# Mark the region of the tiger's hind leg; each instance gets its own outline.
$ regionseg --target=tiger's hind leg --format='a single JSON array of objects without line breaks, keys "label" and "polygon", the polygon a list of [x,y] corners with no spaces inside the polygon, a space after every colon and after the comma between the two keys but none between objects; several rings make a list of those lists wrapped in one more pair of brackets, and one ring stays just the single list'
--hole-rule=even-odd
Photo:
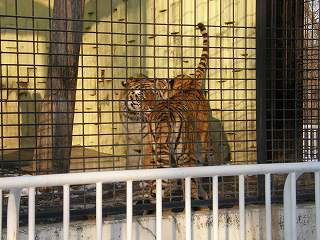
[{"label": "tiger's hind leg", "polygon": [[[206,200],[209,198],[208,195],[207,190],[206,192],[203,186],[202,181],[203,180],[197,179],[192,179],[191,184],[191,196],[192,200]],[[196,166],[196,162],[195,158],[190,158],[190,156],[186,154],[183,154],[179,159],[179,166],[182,167],[192,167]],[[183,180],[183,191],[185,194],[185,185]]]},{"label": "tiger's hind leg", "polygon": [[[144,146],[144,156],[143,163],[145,168],[166,168],[171,167],[169,163],[170,162],[169,158],[170,158],[168,153],[167,146],[161,142],[161,138],[159,140],[159,135],[162,137],[159,133],[157,138],[153,139],[152,134],[148,134],[147,138],[148,142]],[[145,192],[144,196],[154,202],[156,197],[156,181],[145,181]],[[176,180],[162,180],[162,198],[170,198],[172,190],[176,184]],[[150,129],[154,131],[155,133],[154,129]]]},{"label": "tiger's hind leg", "polygon": [[[192,167],[196,166],[196,159],[193,154],[189,153],[185,154],[183,154],[179,157],[178,162],[178,166],[181,167]],[[199,198],[199,183],[198,179],[191,179],[191,196],[192,200],[198,200]],[[185,180],[183,180],[183,192],[185,195]]]}]

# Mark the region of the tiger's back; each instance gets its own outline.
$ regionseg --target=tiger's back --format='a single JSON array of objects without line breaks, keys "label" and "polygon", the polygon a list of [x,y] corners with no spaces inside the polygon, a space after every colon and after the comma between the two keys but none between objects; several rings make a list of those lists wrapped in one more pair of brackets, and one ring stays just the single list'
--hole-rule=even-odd
[{"label": "tiger's back", "polygon": [[[175,89],[175,85],[173,85],[172,94],[168,100],[144,102],[149,105],[143,109],[148,109],[147,119],[148,125],[148,135],[147,139],[148,143],[145,146],[144,166],[153,168],[174,167],[179,167],[198,166],[208,154],[209,147],[208,134],[208,119],[209,109],[208,102],[205,98],[201,90],[194,89],[192,84],[194,80],[189,76],[183,76],[183,78],[178,78],[174,80],[180,87]],[[192,181],[192,198],[199,199],[198,191],[199,189],[197,181]],[[170,181],[163,185],[170,185],[170,187],[164,187],[166,196],[176,183],[175,181]],[[154,194],[154,186],[149,188],[149,193]],[[150,99],[154,99],[151,95]]]},{"label": "tiger's back", "polygon": [[[150,109],[147,117],[149,137],[149,142],[153,143],[145,147],[153,146],[153,148],[147,151],[154,154],[147,154],[145,161],[145,165],[151,165],[155,164],[169,166],[173,163],[177,166],[190,166],[195,165],[204,158],[207,153],[208,147],[208,125],[209,103],[205,98],[201,90],[193,89],[191,85],[193,80],[188,75],[183,78],[174,80],[179,84],[179,90],[173,85],[174,92],[168,100],[163,100],[159,102],[155,101],[153,105],[148,106]],[[182,80],[183,85],[180,84]]]}]

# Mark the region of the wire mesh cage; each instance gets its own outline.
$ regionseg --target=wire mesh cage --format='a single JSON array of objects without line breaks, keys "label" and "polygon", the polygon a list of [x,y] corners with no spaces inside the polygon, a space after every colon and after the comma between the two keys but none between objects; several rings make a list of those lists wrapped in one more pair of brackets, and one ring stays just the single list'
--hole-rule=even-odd
[{"label": "wire mesh cage", "polygon": [[313,1],[305,1],[304,6],[305,11],[304,20],[303,63],[303,81],[302,85],[303,89],[302,95],[303,101],[303,157],[305,161],[315,160],[319,160],[319,87],[319,37],[319,2]]},{"label": "wire mesh cage", "polygon": [[[318,1],[258,1],[248,0],[212,1],[208,0],[192,1],[171,0],[161,1],[113,1],[91,0],[84,1],[22,0],[0,0],[1,120],[1,155],[0,164],[3,175],[38,174],[93,171],[105,171],[146,168],[282,162],[318,160],[319,124],[319,48]],[[90,186],[73,186],[71,194],[73,213],[79,212],[78,218],[94,212],[94,188]],[[123,211],[125,202],[125,184],[104,184],[104,205],[108,213]],[[61,210],[61,188],[38,192],[37,199],[39,204],[38,215],[49,212],[54,216]],[[226,205],[237,202],[237,178],[225,177],[219,180],[220,197]],[[147,196],[148,184],[140,182],[135,185],[136,211],[155,207]],[[169,192],[164,207],[181,207],[183,202],[181,187],[184,183],[169,183]],[[257,176],[246,177],[246,197],[254,203],[259,202],[262,183]],[[196,189],[200,184],[209,195],[201,200],[195,197],[194,205],[208,205],[211,195],[209,178],[195,181]],[[278,198],[285,179],[273,179],[274,199]],[[301,183],[301,189],[308,185],[309,179]],[[205,73],[196,77],[200,67]]]},{"label": "wire mesh cage", "polygon": [[[315,47],[318,43],[318,37],[316,37],[316,30],[320,21],[316,20],[319,9],[319,1],[271,1],[266,4],[267,9],[266,14],[266,27],[264,47],[266,48],[264,63],[260,68],[264,74],[260,83],[260,88],[258,91],[266,97],[260,102],[260,107],[266,110],[260,112],[259,120],[263,128],[259,144],[262,146],[262,151],[258,159],[259,162],[267,162],[271,163],[278,162],[315,161],[319,159],[317,147],[319,138],[317,135],[319,128],[317,122],[319,119],[317,115],[319,111],[316,100],[319,92],[319,81],[317,77],[317,69],[314,64],[319,61],[317,59],[319,48]],[[312,176],[307,175],[298,183],[302,185],[299,197],[305,199],[312,199],[313,195],[309,185],[314,181]],[[286,176],[273,179],[273,189],[276,195],[282,194],[282,190]]]}]

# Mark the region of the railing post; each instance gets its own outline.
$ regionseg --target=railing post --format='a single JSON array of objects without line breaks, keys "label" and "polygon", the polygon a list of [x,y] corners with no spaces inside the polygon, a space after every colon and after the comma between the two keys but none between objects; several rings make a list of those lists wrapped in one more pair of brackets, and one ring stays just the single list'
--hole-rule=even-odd
[{"label": "railing post", "polygon": [[315,196],[316,214],[316,231],[317,235],[316,239],[319,240],[320,240],[320,172],[315,172]]},{"label": "railing post", "polygon": [[213,238],[214,240],[218,240],[219,238],[219,216],[218,203],[219,197],[218,180],[218,176],[214,176],[212,179],[212,206],[213,224]]},{"label": "railing post", "polygon": [[133,201],[132,194],[132,190],[133,192],[132,185],[132,181],[127,181],[127,205],[126,209],[127,219],[127,240],[131,240],[132,238],[132,222],[133,208],[132,203],[133,205],[132,199]]},{"label": "railing post", "polygon": [[161,240],[162,238],[162,181],[161,179],[157,179],[156,182],[156,238],[157,240]]},{"label": "railing post", "polygon": [[269,173],[267,174],[265,174],[265,202],[266,220],[266,240],[272,240],[272,221],[271,202],[271,174]]},{"label": "railing post", "polygon": [[283,204],[284,210],[284,236],[285,240],[296,240],[296,227],[295,229],[296,219],[296,180],[304,173],[297,173],[293,172],[295,173],[290,173],[287,177],[284,188]]},{"label": "railing post", "polygon": [[186,240],[191,240],[192,238],[192,224],[191,205],[191,179],[192,178],[189,177],[185,178],[185,232],[186,236],[185,237]]},{"label": "railing post", "polygon": [[2,212],[3,208],[2,210],[3,202],[2,190],[0,190],[0,239],[2,239]]},{"label": "railing post", "polygon": [[28,193],[29,197],[28,202],[28,239],[30,240],[34,240],[35,238],[35,188],[31,188],[33,187],[29,188]]},{"label": "railing post", "polygon": [[10,190],[8,202],[7,221],[7,240],[16,240],[18,235],[19,227],[19,213],[20,203],[21,193],[22,189],[18,189],[16,188]]},{"label": "railing post", "polygon": [[96,184],[96,238],[97,240],[101,240],[102,238],[102,191],[102,184],[103,183],[99,182],[97,183]]},{"label": "railing post", "polygon": [[239,178],[239,207],[240,231],[240,240],[245,240],[246,238],[246,225],[245,206],[245,188],[244,184],[245,182],[244,175],[240,175]]},{"label": "railing post", "polygon": [[70,186],[67,184],[63,186],[63,238],[64,240],[68,240],[69,238],[69,233],[70,215]]}]

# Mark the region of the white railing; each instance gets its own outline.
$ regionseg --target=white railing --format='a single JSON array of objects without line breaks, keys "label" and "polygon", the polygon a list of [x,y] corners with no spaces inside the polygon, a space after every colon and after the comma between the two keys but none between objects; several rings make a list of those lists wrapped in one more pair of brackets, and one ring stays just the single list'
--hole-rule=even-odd
[{"label": "white railing", "polygon": [[[275,174],[289,174],[285,185],[284,196],[285,238],[292,240],[297,239],[296,228],[296,180],[302,173],[311,172],[315,173],[315,195],[317,239],[320,239],[320,162],[306,162],[302,163],[265,164],[255,165],[240,165],[201,167],[180,168],[116,171],[62,174],[56,175],[27,176],[0,178],[0,206],[2,206],[2,190],[10,190],[8,203],[7,220],[7,239],[13,240],[17,239],[18,233],[19,205],[21,192],[23,188],[27,188],[29,197],[28,224],[28,234],[30,240],[35,238],[35,188],[40,187],[63,186],[63,239],[69,239],[69,185],[96,184],[96,240],[102,240],[102,183],[127,182],[127,203],[126,207],[127,229],[127,240],[132,240],[132,185],[133,181],[151,180],[156,180],[156,233],[157,239],[161,239],[162,233],[162,193],[161,189],[162,179],[185,179],[185,240],[191,240],[192,235],[191,200],[191,178],[206,177],[212,177],[213,205],[212,212],[214,221],[213,228],[213,239],[218,240],[218,231],[219,227],[218,220],[218,176],[239,176],[239,206],[240,224],[239,239],[246,240],[245,221],[245,176],[254,175],[265,175],[265,196],[266,226],[265,239],[272,240],[271,193],[271,176]],[[1,238],[2,228],[1,216],[0,218],[0,240]],[[2,214],[2,207],[0,207],[0,217]]]}]

